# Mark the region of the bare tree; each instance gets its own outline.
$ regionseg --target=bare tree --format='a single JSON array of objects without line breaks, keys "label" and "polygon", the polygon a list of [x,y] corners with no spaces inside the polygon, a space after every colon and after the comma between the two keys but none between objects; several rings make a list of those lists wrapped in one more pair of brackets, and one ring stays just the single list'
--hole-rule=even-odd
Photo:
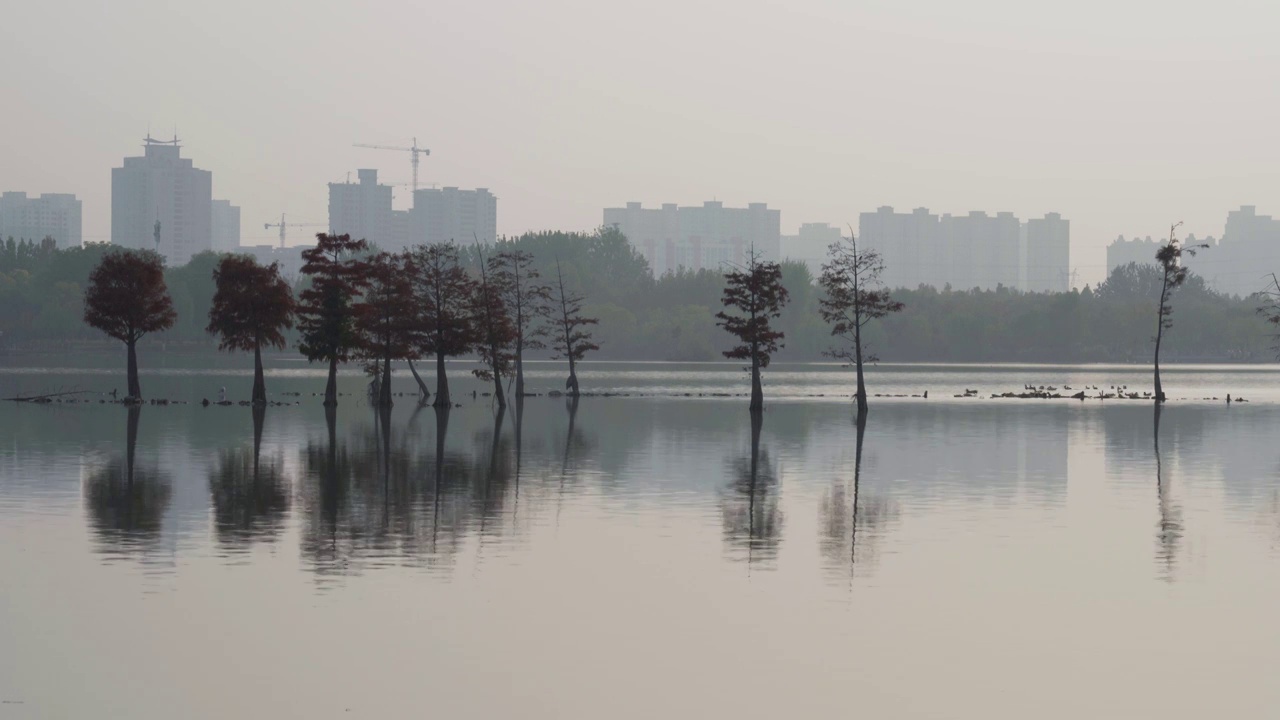
[{"label": "bare tree", "polygon": [[504,301],[501,288],[497,287],[491,274],[487,271],[482,249],[478,245],[480,282],[474,286],[472,314],[477,324],[477,340],[476,349],[485,367],[473,371],[474,375],[484,381],[491,380],[494,384],[494,396],[500,408],[506,408],[505,394],[502,385],[502,375],[509,374],[514,358],[512,347],[516,341],[516,326]]},{"label": "bare tree", "polygon": [[579,384],[576,372],[576,362],[582,359],[589,351],[598,350],[599,346],[592,342],[592,334],[584,328],[598,324],[598,319],[582,316],[582,305],[585,299],[583,295],[566,291],[560,264],[557,259],[558,303],[561,311],[560,326],[561,332],[556,344],[557,358],[566,358],[569,363],[569,376],[565,386],[572,397],[576,398],[580,396]]},{"label": "bare tree", "polygon": [[500,295],[513,323],[515,334],[513,346],[513,354],[515,381],[515,396],[518,402],[526,395],[523,371],[523,352],[527,349],[540,349],[545,347],[542,339],[547,329],[544,322],[550,312],[551,288],[539,282],[540,274],[534,267],[534,258],[532,254],[521,250],[510,249],[498,253],[488,259],[489,281]]},{"label": "bare tree", "polygon": [[858,418],[866,415],[868,407],[864,375],[864,361],[876,362],[876,357],[864,354],[862,328],[872,321],[903,309],[905,304],[892,299],[888,290],[882,287],[880,278],[885,266],[882,257],[873,250],[859,250],[855,236],[851,234],[828,247],[828,260],[823,267],[819,282],[827,295],[820,300],[819,310],[823,320],[832,325],[831,335],[840,339],[841,344],[828,350],[824,354],[854,365],[856,369],[856,401]]},{"label": "bare tree", "polygon": [[1262,303],[1257,309],[1258,313],[1263,316],[1267,322],[1278,328],[1273,331],[1273,343],[1272,348],[1280,359],[1280,280],[1273,272],[1270,276],[1272,282],[1268,288],[1258,293]]},{"label": "bare tree", "polygon": [[1155,258],[1162,270],[1162,280],[1158,314],[1158,324],[1154,354],[1154,399],[1157,404],[1165,401],[1160,375],[1160,352],[1164,331],[1173,328],[1171,300],[1173,293],[1177,288],[1186,282],[1189,272],[1181,263],[1182,256],[1195,256],[1197,249],[1209,247],[1205,244],[1187,246],[1181,245],[1175,234],[1176,229],[1183,223],[1179,222],[1171,226],[1169,242],[1157,251]]}]

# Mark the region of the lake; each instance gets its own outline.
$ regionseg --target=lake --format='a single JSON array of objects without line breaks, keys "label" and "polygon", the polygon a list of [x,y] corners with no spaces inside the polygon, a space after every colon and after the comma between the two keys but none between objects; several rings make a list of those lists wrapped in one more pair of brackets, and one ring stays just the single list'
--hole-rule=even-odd
[{"label": "lake", "polygon": [[[602,717],[1147,718],[1269,717],[1280,707],[1280,425],[1280,369],[1273,366],[1174,366],[1163,374],[1170,401],[1157,415],[1147,401],[990,399],[991,394],[1037,386],[1151,389],[1149,369],[1141,366],[877,366],[868,375],[875,398],[862,434],[851,414],[852,375],[836,365],[779,364],[766,372],[766,411],[757,425],[746,410],[747,378],[735,364],[586,363],[580,375],[584,391],[610,394],[570,402],[544,394],[564,384],[559,363],[530,363],[529,390],[543,394],[498,413],[463,363],[449,364],[458,408],[441,414],[401,395],[387,418],[366,404],[363,377],[344,371],[336,413],[320,406],[323,372],[291,358],[270,358],[267,384],[273,407],[201,406],[224,386],[232,400],[248,399],[252,379],[243,355],[215,361],[142,356],[144,395],[176,403],[131,410],[98,401],[124,383],[120,358],[66,357],[0,363],[0,396],[85,389],[75,403],[0,404],[0,718],[91,717]],[[397,370],[395,392],[412,393],[412,378]]]}]

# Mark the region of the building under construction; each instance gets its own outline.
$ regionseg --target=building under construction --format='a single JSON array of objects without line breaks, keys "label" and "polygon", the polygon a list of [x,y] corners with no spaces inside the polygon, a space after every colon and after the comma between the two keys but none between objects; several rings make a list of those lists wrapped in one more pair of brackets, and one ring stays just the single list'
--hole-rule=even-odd
[{"label": "building under construction", "polygon": [[395,251],[416,245],[456,241],[460,243],[482,242],[489,243],[496,241],[496,197],[485,188],[465,190],[454,187],[418,189],[413,192],[413,207],[408,210],[393,210],[392,186],[379,184],[376,169],[357,170],[357,182],[329,183],[329,232],[367,240],[382,250]]}]

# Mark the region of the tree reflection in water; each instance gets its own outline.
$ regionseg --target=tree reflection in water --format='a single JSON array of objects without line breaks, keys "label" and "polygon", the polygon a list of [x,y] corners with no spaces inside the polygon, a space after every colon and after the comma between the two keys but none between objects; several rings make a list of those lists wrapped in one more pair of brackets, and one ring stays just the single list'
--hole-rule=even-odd
[{"label": "tree reflection in water", "polygon": [[1154,450],[1156,466],[1156,483],[1159,519],[1157,528],[1156,559],[1159,566],[1161,579],[1170,582],[1174,581],[1178,554],[1184,531],[1181,508],[1170,497],[1170,490],[1162,475],[1162,461],[1159,442],[1159,434],[1161,414],[1161,403],[1155,403],[1153,425]]},{"label": "tree reflection in water", "polygon": [[751,412],[751,439],[749,458],[735,458],[730,463],[730,483],[722,495],[721,503],[724,538],[732,556],[751,564],[771,561],[776,558],[781,539],[783,518],[779,505],[777,475],[768,451],[761,449],[762,412]]},{"label": "tree reflection in water", "polygon": [[282,531],[290,506],[290,494],[287,480],[282,470],[282,458],[278,456],[264,460],[261,456],[261,445],[266,408],[261,404],[252,407],[253,435],[252,452],[242,447],[222,450],[209,477],[210,494],[213,507],[215,535],[220,545],[227,550],[246,550],[256,541],[274,541]]},{"label": "tree reflection in water", "polygon": [[891,500],[868,495],[862,486],[863,450],[867,415],[856,417],[855,457],[851,489],[839,480],[825,493],[819,507],[820,549],[829,572],[835,575],[852,577],[874,565],[878,552],[877,540],[882,536],[886,527],[898,517],[897,506]]},{"label": "tree reflection in water", "polygon": [[302,489],[303,531],[302,552],[318,574],[345,574],[380,565],[418,565],[448,569],[472,530],[482,538],[500,536],[509,531],[518,469],[517,449],[502,428],[507,412],[501,407],[494,416],[492,427],[479,430],[474,434],[470,453],[449,449],[450,408],[434,408],[436,424],[434,442],[404,426],[395,426],[385,409],[376,409],[372,423],[356,428],[341,442],[330,418],[328,442],[309,442],[303,457],[307,480]]},{"label": "tree reflection in water", "polygon": [[84,493],[91,525],[99,542],[99,550],[106,553],[144,553],[153,548],[160,540],[163,518],[169,504],[171,492],[169,477],[154,466],[141,465],[135,462],[141,407],[131,405],[127,410],[125,455],[113,457],[90,473],[86,480]]}]

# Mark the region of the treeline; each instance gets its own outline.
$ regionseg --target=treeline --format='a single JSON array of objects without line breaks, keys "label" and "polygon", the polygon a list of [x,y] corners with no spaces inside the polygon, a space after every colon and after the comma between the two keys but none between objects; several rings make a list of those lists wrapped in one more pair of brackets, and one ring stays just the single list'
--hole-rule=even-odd
[{"label": "treeline", "polygon": [[[868,325],[863,334],[871,353],[886,361],[1033,361],[1113,362],[1148,361],[1156,328],[1154,312],[1160,293],[1160,267],[1148,264],[1120,268],[1097,287],[1064,293],[1036,294],[1008,290],[896,289],[892,295],[905,309]],[[591,233],[529,233],[486,249],[487,254],[506,250],[526,253],[543,278],[553,278],[558,259],[565,283],[584,297],[582,313],[600,321],[594,330],[598,358],[691,361],[720,360],[732,339],[715,325],[715,313],[720,310],[725,276],[717,270],[681,271],[654,279],[647,263],[615,229],[604,229]],[[82,322],[84,292],[90,272],[110,246],[95,245],[59,250],[52,243],[5,243],[0,250],[0,346],[19,347],[49,341],[102,339]],[[1269,326],[1257,316],[1259,297],[1241,298],[1215,293],[1192,274],[1174,300],[1176,327],[1164,337],[1166,361],[1271,361],[1274,357]],[[782,262],[782,283],[791,297],[774,326],[785,334],[785,345],[774,360],[820,360],[832,343],[831,328],[818,314],[822,292],[803,262]],[[206,252],[184,266],[163,271],[178,319],[172,328],[151,337],[163,341],[182,341],[213,349],[215,340],[205,331],[215,289],[211,274],[221,258]],[[478,248],[462,245],[461,266],[478,276]],[[306,287],[306,278],[291,278],[296,294]],[[287,331],[287,345],[297,344],[297,331]],[[550,357],[547,350],[532,349],[529,357]]]}]

